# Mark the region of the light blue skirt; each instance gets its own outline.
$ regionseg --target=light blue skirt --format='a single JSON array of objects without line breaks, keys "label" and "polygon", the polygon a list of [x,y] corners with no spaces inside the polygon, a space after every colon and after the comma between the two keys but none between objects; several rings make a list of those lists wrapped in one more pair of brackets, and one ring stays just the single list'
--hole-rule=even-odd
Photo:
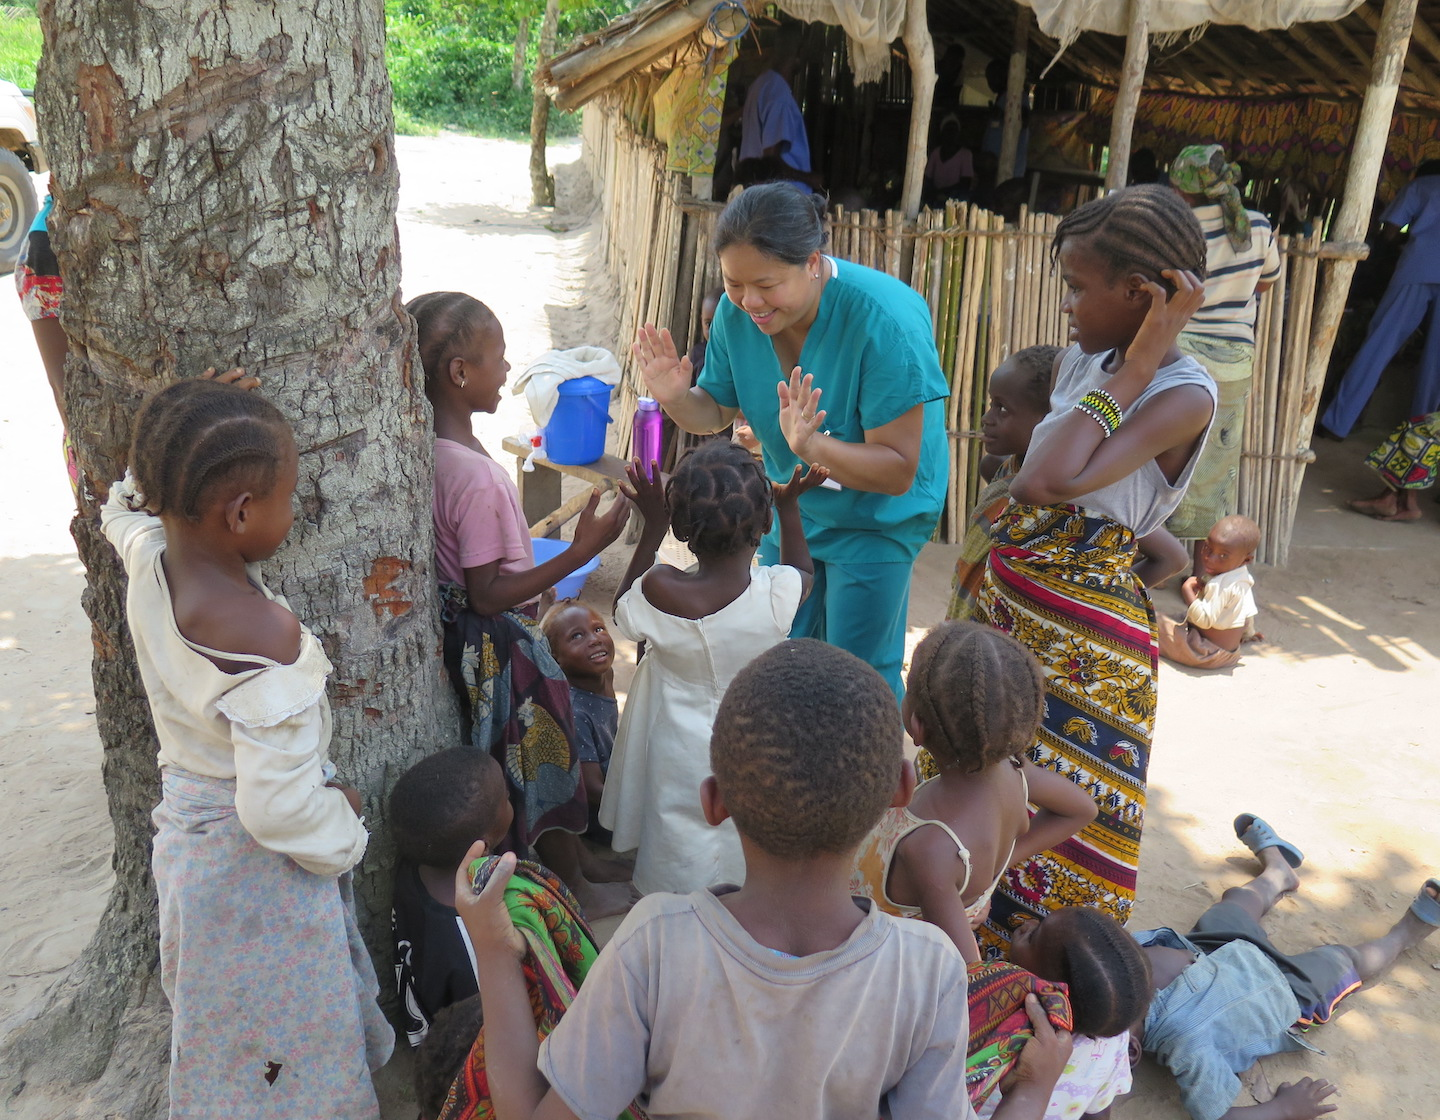
[{"label": "light blue skirt", "polygon": [[395,1035],[376,1004],[377,978],[355,920],[350,875],[322,876],[307,871],[286,856],[261,847],[242,826],[234,807],[234,783],[167,767],[163,776],[163,801],[154,811],[153,867],[159,899],[161,980],[173,1012],[169,1089],[171,1120],[250,1120],[379,1120],[371,1073],[390,1057]]}]

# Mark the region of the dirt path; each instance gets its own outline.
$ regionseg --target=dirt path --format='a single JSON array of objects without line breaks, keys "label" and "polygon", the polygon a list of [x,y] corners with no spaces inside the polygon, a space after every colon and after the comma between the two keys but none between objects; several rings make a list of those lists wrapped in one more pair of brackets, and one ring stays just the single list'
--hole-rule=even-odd
[{"label": "dirt path", "polygon": [[[1407,526],[1371,522],[1343,510],[1343,500],[1371,486],[1360,461],[1369,442],[1360,436],[1343,445],[1325,444],[1307,482],[1290,566],[1255,573],[1266,642],[1233,671],[1214,675],[1164,668],[1136,926],[1187,924],[1228,886],[1244,881],[1252,866],[1229,828],[1237,812],[1260,812],[1307,853],[1301,892],[1280,906],[1269,926],[1282,948],[1361,939],[1383,932],[1427,875],[1440,871],[1440,772],[1427,700],[1440,692],[1440,639],[1435,582],[1440,510],[1427,501],[1425,521]],[[110,832],[100,780],[88,666],[89,636],[78,603],[84,580],[67,532],[68,494],[59,455],[59,425],[18,302],[0,290],[0,351],[8,355],[7,406],[0,420],[0,476],[7,480],[8,513],[0,529],[0,803],[0,846],[0,1026],[31,1003],[84,946],[108,893]],[[449,287],[473,293],[497,310],[516,370],[553,345],[613,344],[613,301],[583,269],[593,230],[563,208],[581,176],[561,166],[562,211],[530,211],[523,145],[442,136],[399,140],[405,295]],[[1354,998],[1315,1039],[1329,1054],[1267,1058],[1246,1081],[1263,1101],[1280,1082],[1311,1074],[1341,1083],[1341,1117],[1439,1117],[1440,944],[1439,940],[1404,957],[1384,982]],[[943,612],[954,549],[931,545],[922,557],[912,600],[911,643]],[[1168,1120],[1185,1116],[1166,1075],[1147,1063],[1117,1117]],[[522,401],[508,397],[480,435],[496,443],[528,420]],[[614,550],[586,591],[606,603],[625,558]],[[564,165],[579,155],[574,144],[551,148],[552,164]],[[413,1116],[397,1091],[386,1112]],[[1179,601],[1162,592],[1159,607],[1176,613]]]}]

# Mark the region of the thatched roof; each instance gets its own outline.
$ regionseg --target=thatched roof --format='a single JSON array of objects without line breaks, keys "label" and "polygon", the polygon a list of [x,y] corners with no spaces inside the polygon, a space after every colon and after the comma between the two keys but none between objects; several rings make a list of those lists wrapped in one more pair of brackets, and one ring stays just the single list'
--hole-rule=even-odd
[{"label": "thatched roof", "polygon": [[[1310,94],[1358,102],[1367,86],[1379,17],[1379,0],[1368,0],[1349,15],[1335,22],[1298,24],[1285,31],[1256,31],[1244,27],[1208,25],[1183,34],[1169,46],[1152,46],[1145,87],[1229,97]],[[574,108],[633,73],[654,68],[668,69],[693,57],[705,57],[717,40],[706,24],[716,0],[649,0],[603,29],[580,39],[555,58],[541,74],[561,108]],[[1016,10],[1015,0],[928,0],[929,23],[938,39],[957,39],[994,58],[1009,55]],[[1440,39],[1432,28],[1440,26],[1440,0],[1421,0],[1400,92],[1400,106],[1440,114]],[[1124,56],[1123,38],[1086,31],[1065,49],[1058,62],[1063,72],[1096,86],[1114,86]],[[1060,43],[1031,24],[1031,64],[1037,74],[1057,53]]]}]

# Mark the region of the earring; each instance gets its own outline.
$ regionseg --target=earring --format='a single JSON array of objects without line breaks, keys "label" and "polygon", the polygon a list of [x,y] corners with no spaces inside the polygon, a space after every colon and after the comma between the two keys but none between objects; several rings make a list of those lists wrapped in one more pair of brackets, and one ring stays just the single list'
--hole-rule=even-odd
[{"label": "earring", "polygon": [[459,383],[460,388],[465,388],[467,383],[466,377],[462,373]]}]

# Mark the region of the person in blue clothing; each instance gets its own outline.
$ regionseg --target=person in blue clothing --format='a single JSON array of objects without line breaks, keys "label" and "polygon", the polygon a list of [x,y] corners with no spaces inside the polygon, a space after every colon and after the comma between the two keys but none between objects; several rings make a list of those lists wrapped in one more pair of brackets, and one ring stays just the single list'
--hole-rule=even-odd
[{"label": "person in blue clothing", "polygon": [[[727,292],[715,315],[703,373],[692,388],[688,361],[679,356],[668,331],[643,326],[634,348],[648,390],[680,428],[699,434],[723,431],[742,410],[758,440],[770,478],[789,478],[795,465],[816,463],[828,468],[833,483],[803,495],[801,517],[815,564],[814,588],[796,617],[791,636],[820,638],[855,654],[876,668],[899,696],[911,574],[917,554],[935,528],[947,489],[949,458],[943,407],[950,391],[940,368],[928,306],[917,292],[889,275],[825,255],[820,203],[781,183],[750,187],[730,202],[717,220],[714,243]],[[761,563],[778,562],[778,540],[773,529],[760,548]]]},{"label": "person in blue clothing", "polygon": [[1371,397],[1387,365],[1429,314],[1430,323],[1414,389],[1410,415],[1419,416],[1440,410],[1440,315],[1434,312],[1440,297],[1440,160],[1427,160],[1420,165],[1414,178],[1382,215],[1381,237],[1393,241],[1407,225],[1410,233],[1394,274],[1370,322],[1367,336],[1341,381],[1334,398],[1320,420],[1321,426],[1338,439],[1349,435]]}]

